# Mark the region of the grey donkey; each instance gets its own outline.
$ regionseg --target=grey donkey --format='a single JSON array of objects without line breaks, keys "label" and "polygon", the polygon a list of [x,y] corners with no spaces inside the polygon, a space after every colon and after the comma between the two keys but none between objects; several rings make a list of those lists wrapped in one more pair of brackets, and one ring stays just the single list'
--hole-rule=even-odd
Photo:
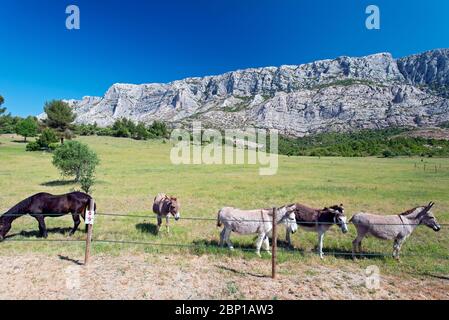
[{"label": "grey donkey", "polygon": [[357,237],[353,242],[353,246],[352,257],[355,258],[356,251],[361,254],[362,248],[362,241],[366,235],[370,235],[383,240],[394,240],[393,253],[393,257],[398,260],[401,248],[406,239],[411,235],[418,225],[424,225],[438,232],[441,228],[431,211],[435,203],[431,202],[426,206],[416,207],[401,214],[384,216],[365,213],[359,213],[353,216],[350,221],[354,224],[357,230]]}]

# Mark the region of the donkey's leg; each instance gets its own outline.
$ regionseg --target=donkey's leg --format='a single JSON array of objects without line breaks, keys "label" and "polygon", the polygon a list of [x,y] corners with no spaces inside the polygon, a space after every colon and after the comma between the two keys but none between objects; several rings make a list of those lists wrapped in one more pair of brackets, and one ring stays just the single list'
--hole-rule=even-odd
[{"label": "donkey's leg", "polygon": [[362,251],[362,241],[361,239],[358,245],[358,251],[360,255]]},{"label": "donkey's leg", "polygon": [[394,247],[393,256],[394,258],[399,261],[400,259],[400,251],[403,243],[405,239],[403,238],[397,238],[396,240],[395,238],[393,249]]},{"label": "donkey's leg", "polygon": [[39,224],[39,228],[40,234],[41,237],[46,238],[48,237],[48,235],[46,227],[45,220],[44,216],[40,215],[35,217],[37,220]]},{"label": "donkey's leg", "polygon": [[234,248],[232,242],[230,241],[230,237],[232,230],[225,227],[224,237],[225,241],[228,246],[230,250],[234,250]]},{"label": "donkey's leg", "polygon": [[267,235],[264,233],[260,233],[258,237],[256,243],[256,253],[260,258],[261,256],[260,251],[264,240]]},{"label": "donkey's leg", "polygon": [[[270,255],[272,254],[270,249],[269,238],[268,236],[269,235],[265,236],[263,244],[264,250]],[[274,241],[274,240],[275,239],[271,240]]]},{"label": "donkey's leg", "polygon": [[292,247],[291,236],[291,231],[289,227],[287,227],[286,230],[286,240],[288,247],[292,248],[290,247]]},{"label": "donkey's leg", "polygon": [[355,259],[356,257],[356,255],[357,249],[359,254],[361,253],[361,243],[365,235],[359,232],[356,238],[352,243],[353,244],[352,253],[352,258]]},{"label": "donkey's leg", "polygon": [[318,247],[319,254],[321,259],[324,259],[323,252],[323,244],[324,236],[324,232],[320,231],[319,232],[318,236],[319,248]]},{"label": "donkey's leg", "polygon": [[157,217],[158,226],[157,224],[157,234],[159,233],[162,223],[162,218],[159,214]]},{"label": "donkey's leg", "polygon": [[72,216],[74,222],[74,226],[70,233],[69,232],[69,236],[73,236],[77,230],[81,222],[81,220],[79,214],[75,213],[73,213]]},{"label": "donkey's leg", "polygon": [[220,234],[220,241],[219,245],[222,249],[223,248],[225,239],[225,234],[226,228],[223,228],[223,229]]},{"label": "donkey's leg", "polygon": [[168,235],[170,233],[169,220],[170,219],[168,214],[166,217],[166,231]]}]

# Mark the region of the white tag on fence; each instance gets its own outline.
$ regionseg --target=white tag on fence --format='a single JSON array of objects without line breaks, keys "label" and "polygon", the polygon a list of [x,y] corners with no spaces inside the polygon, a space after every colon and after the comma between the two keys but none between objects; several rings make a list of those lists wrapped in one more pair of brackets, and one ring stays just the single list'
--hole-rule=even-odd
[{"label": "white tag on fence", "polygon": [[92,211],[88,210],[86,211],[85,224],[88,225],[92,225],[94,224],[95,216],[95,212],[93,209]]}]

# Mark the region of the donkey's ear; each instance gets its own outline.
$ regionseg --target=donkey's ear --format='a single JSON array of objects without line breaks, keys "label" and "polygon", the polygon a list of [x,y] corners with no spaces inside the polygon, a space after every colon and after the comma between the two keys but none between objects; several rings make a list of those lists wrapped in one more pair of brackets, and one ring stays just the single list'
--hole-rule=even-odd
[{"label": "donkey's ear", "polygon": [[420,218],[429,212],[434,205],[435,204],[434,202],[430,202],[418,215],[419,219]]}]

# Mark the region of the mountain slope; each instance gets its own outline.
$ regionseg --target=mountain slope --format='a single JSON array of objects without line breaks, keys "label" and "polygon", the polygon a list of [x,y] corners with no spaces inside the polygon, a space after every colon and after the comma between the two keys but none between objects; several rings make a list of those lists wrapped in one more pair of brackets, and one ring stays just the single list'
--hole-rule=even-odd
[{"label": "mountain slope", "polygon": [[82,101],[69,100],[78,116],[76,122],[81,123],[97,123],[101,126],[111,125],[116,119],[123,117],[148,123],[157,120],[168,121],[177,126],[187,125],[194,120],[202,121],[205,127],[230,128],[249,126],[279,129],[284,135],[303,136],[313,133],[331,131],[346,131],[358,128],[383,128],[393,126],[430,126],[449,120],[449,103],[447,91],[449,84],[449,49],[431,51],[395,60],[388,52],[358,58],[342,57],[332,60],[324,60],[296,66],[271,67],[241,70],[202,78],[190,78],[166,84],[114,84],[103,97],[85,97]]}]

